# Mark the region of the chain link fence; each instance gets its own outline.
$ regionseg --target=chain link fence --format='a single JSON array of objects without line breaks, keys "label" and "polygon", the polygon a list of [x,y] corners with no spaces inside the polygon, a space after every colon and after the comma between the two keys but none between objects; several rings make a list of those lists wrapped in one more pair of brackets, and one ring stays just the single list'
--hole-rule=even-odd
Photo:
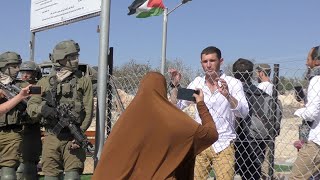
[{"label": "chain link fence", "polygon": [[[293,163],[297,157],[297,154],[300,147],[299,140],[304,138],[302,129],[304,129],[303,120],[294,116],[295,110],[304,106],[304,98],[308,85],[308,80],[305,79],[306,69],[288,69],[280,67],[278,81],[277,94],[282,106],[281,112],[282,116],[279,135],[274,138],[256,140],[255,142],[264,144],[262,149],[260,145],[259,149],[255,149],[250,152],[255,153],[260,150],[266,152],[265,157],[260,157],[256,159],[262,162],[262,173],[267,180],[272,173],[275,179],[284,179],[291,171]],[[140,80],[147,72],[153,70],[148,67],[144,69],[139,69],[139,71],[128,72],[120,74],[115,74],[110,76],[109,86],[112,87],[108,90],[109,98],[111,106],[108,106],[107,112],[106,133],[110,130],[121,114],[130,103],[134,97],[138,89]],[[194,71],[189,69],[188,71],[183,73],[181,83],[182,87],[186,87],[196,76],[201,75],[199,70]],[[238,156],[235,156],[234,162],[228,162],[235,165],[233,168],[246,161],[245,151],[237,146],[235,146],[235,151]],[[210,168],[203,166],[198,162],[199,166],[195,167],[206,172],[208,178],[214,179],[216,173],[214,171],[212,163]],[[84,173],[93,173],[93,161],[91,157],[88,156]],[[195,117],[196,110],[194,105],[191,105],[182,110],[193,118]],[[233,144],[247,142],[247,139],[242,139],[238,137],[234,140]],[[232,75],[231,68],[229,67],[224,67],[224,72],[228,75]],[[234,122],[233,131],[235,132],[239,132],[238,122]],[[95,116],[89,131],[95,131]],[[170,81],[169,74],[165,74],[168,84]],[[239,178],[239,171],[237,171],[235,175],[235,179]],[[256,78],[257,77],[253,76],[253,81],[257,86]],[[247,169],[252,168],[250,164],[246,164]],[[270,79],[273,79],[274,74],[272,72]],[[270,109],[274,109],[270,105]],[[272,69],[273,64],[270,64]],[[169,92],[167,97],[170,97]]]}]

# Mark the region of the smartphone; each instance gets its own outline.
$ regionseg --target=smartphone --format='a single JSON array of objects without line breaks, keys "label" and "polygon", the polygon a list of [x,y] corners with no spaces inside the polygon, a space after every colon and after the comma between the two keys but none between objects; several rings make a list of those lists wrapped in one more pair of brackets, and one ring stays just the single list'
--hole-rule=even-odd
[{"label": "smartphone", "polygon": [[29,87],[29,94],[41,94],[42,92],[41,86],[33,86]]},{"label": "smartphone", "polygon": [[178,90],[177,99],[186,100],[195,102],[196,101],[194,96],[193,98],[193,95],[194,93],[199,94],[199,91],[197,90],[183,88],[179,88]]}]

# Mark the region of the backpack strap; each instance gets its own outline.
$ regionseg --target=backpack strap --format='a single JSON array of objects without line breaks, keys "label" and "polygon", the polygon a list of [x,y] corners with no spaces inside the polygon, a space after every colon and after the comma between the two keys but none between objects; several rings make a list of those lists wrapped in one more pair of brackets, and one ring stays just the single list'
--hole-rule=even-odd
[{"label": "backpack strap", "polygon": [[253,94],[258,96],[262,95],[266,95],[266,91],[265,93],[264,91],[260,89],[256,86],[254,84],[250,83],[251,84],[245,84],[243,87],[245,93],[250,95],[254,95]]}]

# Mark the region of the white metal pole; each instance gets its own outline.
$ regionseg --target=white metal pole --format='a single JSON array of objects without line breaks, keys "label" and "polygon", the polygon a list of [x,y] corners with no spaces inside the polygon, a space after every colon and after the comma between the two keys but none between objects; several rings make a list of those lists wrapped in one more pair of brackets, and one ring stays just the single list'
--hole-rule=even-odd
[{"label": "white metal pole", "polygon": [[160,71],[161,69],[161,74],[165,75],[164,74],[166,61],[166,52],[167,36],[167,27],[168,15],[167,11],[168,13],[168,8],[166,8],[164,9],[163,18],[163,27],[162,44],[162,56],[161,67]]},{"label": "white metal pole", "polygon": [[108,62],[109,42],[110,17],[110,0],[101,0],[101,17],[100,24],[101,30],[100,28],[99,54],[99,58],[98,81],[98,87],[97,91],[98,99],[98,116],[99,116],[96,120],[96,129],[97,133],[95,147],[95,166],[96,166],[100,158],[105,140],[105,128],[106,106],[106,89],[108,78],[107,73],[108,71],[107,66]]}]

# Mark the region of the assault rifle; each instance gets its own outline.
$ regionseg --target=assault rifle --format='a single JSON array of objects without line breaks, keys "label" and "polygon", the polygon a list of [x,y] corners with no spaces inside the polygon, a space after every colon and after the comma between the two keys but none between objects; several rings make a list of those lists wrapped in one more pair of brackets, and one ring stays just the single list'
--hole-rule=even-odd
[{"label": "assault rifle", "polygon": [[[18,94],[19,94],[21,89],[15,85],[13,84],[4,84],[0,82],[0,89],[4,91],[5,93],[6,98],[7,100],[11,99]],[[28,101],[27,99],[23,99],[17,106],[16,104],[16,107],[19,111],[24,112],[26,110],[27,106],[27,101]]]},{"label": "assault rifle", "polygon": [[82,131],[75,123],[74,125],[74,120],[77,118],[72,114],[71,109],[72,107],[68,104],[63,104],[56,107],[58,117],[55,119],[58,119],[54,127],[50,132],[51,132],[57,136],[58,136],[63,128],[67,127],[70,131],[74,138],[77,144],[88,151],[91,152],[93,151],[93,146],[91,142],[89,141],[87,137]]},{"label": "assault rifle", "polygon": [[56,109],[57,113],[57,117],[53,118],[55,119],[50,119],[50,121],[45,120],[41,123],[49,125],[50,124],[53,129],[50,128],[49,132],[53,133],[54,135],[58,136],[65,127],[67,127],[74,138],[77,144],[79,145],[86,150],[91,153],[93,152],[93,145],[88,141],[87,137],[81,129],[75,123],[77,119],[73,114],[71,110],[72,106],[69,104],[57,104],[57,83],[56,76],[52,76],[49,80],[51,86],[51,90],[49,92],[45,93],[45,97],[47,105]]}]

